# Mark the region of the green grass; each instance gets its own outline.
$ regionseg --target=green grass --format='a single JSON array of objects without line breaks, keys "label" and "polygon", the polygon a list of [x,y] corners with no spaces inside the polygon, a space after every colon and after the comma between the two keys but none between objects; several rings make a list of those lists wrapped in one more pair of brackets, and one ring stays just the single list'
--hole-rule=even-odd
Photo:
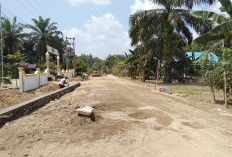
[{"label": "green grass", "polygon": [[170,88],[172,93],[177,94],[184,94],[199,95],[204,94],[208,93],[207,94],[211,92],[209,87],[207,86],[201,86],[195,85],[189,84],[191,85],[181,84],[173,84],[169,85],[159,85],[162,87],[166,88]]}]

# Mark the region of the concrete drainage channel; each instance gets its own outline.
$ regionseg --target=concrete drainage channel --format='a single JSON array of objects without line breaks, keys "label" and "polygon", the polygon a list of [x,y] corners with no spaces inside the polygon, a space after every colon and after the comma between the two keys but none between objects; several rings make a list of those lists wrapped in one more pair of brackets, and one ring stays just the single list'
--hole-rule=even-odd
[{"label": "concrete drainage channel", "polygon": [[0,111],[0,127],[2,127],[5,123],[19,118],[30,113],[43,106],[44,106],[51,101],[59,98],[68,93],[73,91],[82,84],[78,83],[77,83],[75,84],[70,86],[62,89],[57,90],[48,94],[38,97],[32,99],[21,103],[7,108]]}]

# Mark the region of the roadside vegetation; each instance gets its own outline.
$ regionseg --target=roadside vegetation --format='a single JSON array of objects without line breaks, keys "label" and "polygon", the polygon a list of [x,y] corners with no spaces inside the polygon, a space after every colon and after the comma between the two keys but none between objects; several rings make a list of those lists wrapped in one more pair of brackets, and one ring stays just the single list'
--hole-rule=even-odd
[{"label": "roadside vegetation", "polygon": [[[219,0],[222,6],[221,11],[224,14],[220,14],[210,11],[200,11],[192,10],[193,6],[202,4],[209,5],[215,4],[216,0],[190,0],[186,1],[178,0],[151,0],[152,2],[161,6],[163,8],[143,11],[139,11],[129,17],[129,22],[130,26],[129,33],[131,40],[131,44],[135,49],[129,50],[123,55],[110,55],[104,60],[94,56],[83,54],[79,56],[75,56],[67,61],[64,52],[67,48],[72,51],[69,43],[64,38],[62,32],[58,30],[57,23],[52,21],[48,18],[44,19],[41,16],[36,19],[32,19],[32,25],[18,23],[16,16],[12,21],[4,17],[2,22],[3,34],[4,68],[5,76],[12,79],[17,79],[17,68],[21,62],[25,62],[35,64],[42,69],[46,68],[45,62],[46,44],[58,49],[61,60],[61,68],[67,68],[67,63],[70,68],[74,68],[79,75],[86,73],[90,74],[95,71],[103,74],[112,74],[123,77],[129,77],[132,79],[138,79],[142,81],[154,79],[162,80],[165,84],[174,82],[185,83],[190,83],[194,80],[202,80],[204,84],[209,86],[215,101],[217,101],[215,94],[217,92],[223,93],[226,107],[231,100],[232,86],[232,32],[232,4],[230,0]],[[50,59],[51,61],[51,74],[56,75],[56,56],[51,55]],[[198,38],[194,39],[191,30],[195,30],[199,34]],[[197,52],[202,54],[197,56]]]}]

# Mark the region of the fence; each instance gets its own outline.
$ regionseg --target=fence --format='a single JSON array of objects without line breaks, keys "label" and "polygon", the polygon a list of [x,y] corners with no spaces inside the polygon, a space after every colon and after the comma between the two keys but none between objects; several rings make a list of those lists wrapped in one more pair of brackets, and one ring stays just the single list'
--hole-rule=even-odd
[{"label": "fence", "polygon": [[73,69],[66,70],[65,72],[64,68],[61,72],[61,75],[64,75],[64,77],[71,78],[75,76],[75,70]]},{"label": "fence", "polygon": [[[45,70],[45,71],[43,74],[40,70],[40,68],[37,68],[34,74],[26,74],[24,70],[24,68],[20,67],[17,69],[19,70],[19,74],[20,90],[22,92],[29,91],[37,88],[41,86],[47,85],[48,83],[49,70]],[[75,76],[75,70],[73,69],[69,69],[71,70],[62,70],[60,74],[66,77],[70,78]]]},{"label": "fence", "polygon": [[19,72],[19,77],[20,87],[20,91],[23,92],[35,89],[41,86],[47,85],[48,83],[48,77],[49,73],[46,69],[44,73],[41,72],[39,68],[37,68],[34,74],[26,74],[24,70],[24,68],[20,67],[18,68]]}]

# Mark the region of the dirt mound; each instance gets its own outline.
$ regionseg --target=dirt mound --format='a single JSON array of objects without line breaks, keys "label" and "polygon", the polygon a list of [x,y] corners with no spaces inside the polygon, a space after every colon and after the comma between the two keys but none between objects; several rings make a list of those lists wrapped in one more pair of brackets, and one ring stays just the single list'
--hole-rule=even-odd
[{"label": "dirt mound", "polygon": [[59,86],[56,84],[52,84],[45,86],[38,88],[38,89],[26,92],[20,92],[19,89],[10,89],[0,90],[0,110],[1,110],[10,106],[12,106],[33,98],[36,97],[43,95],[47,93],[49,93],[58,89],[59,89]]},{"label": "dirt mound", "polygon": [[35,90],[35,94],[38,95],[48,93],[59,89],[59,85],[55,84],[49,84],[51,85],[43,86]]},{"label": "dirt mound", "polygon": [[84,79],[80,76],[76,76],[78,77],[70,78],[69,77],[68,82],[78,81],[82,81]]}]

